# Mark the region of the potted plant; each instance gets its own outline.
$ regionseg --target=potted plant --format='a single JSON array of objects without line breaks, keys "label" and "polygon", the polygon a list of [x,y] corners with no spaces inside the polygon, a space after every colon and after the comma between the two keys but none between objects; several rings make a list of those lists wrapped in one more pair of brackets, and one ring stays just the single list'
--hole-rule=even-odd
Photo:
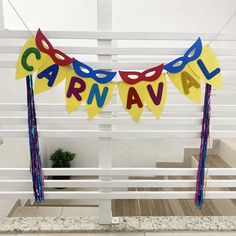
[{"label": "potted plant", "polygon": [[[76,154],[68,151],[64,151],[64,150],[60,148],[54,152],[51,156],[50,159],[52,162],[52,167],[55,168],[68,168],[70,167],[70,163],[76,156]],[[56,179],[70,179],[70,176],[54,176],[51,178]]]}]

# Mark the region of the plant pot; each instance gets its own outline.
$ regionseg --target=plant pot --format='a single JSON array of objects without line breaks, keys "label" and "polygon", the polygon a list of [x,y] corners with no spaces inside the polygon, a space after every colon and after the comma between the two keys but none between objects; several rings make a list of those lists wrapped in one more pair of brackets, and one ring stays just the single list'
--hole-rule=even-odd
[{"label": "plant pot", "polygon": [[[60,176],[52,176],[51,178],[54,180],[70,180],[71,178],[71,176],[62,176],[58,175]],[[52,168],[68,168],[71,166],[69,165],[62,167],[61,166],[59,167],[53,165]],[[54,189],[65,189],[65,187],[57,187]]]},{"label": "plant pot", "polygon": [[71,179],[71,176],[52,176],[52,179],[55,180],[67,180]]}]

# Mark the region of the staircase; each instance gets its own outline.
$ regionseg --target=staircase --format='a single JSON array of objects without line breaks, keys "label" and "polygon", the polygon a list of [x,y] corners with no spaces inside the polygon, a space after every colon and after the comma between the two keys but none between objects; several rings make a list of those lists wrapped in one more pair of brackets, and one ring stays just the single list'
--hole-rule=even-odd
[{"label": "staircase", "polygon": [[[222,200],[218,199],[210,200],[205,200],[203,207],[201,210],[195,208],[194,200],[179,200],[173,199],[169,200],[165,199],[130,199],[119,199],[115,200],[112,200],[112,206],[113,216],[190,216],[236,216],[236,200]],[[34,203],[27,202],[24,206],[20,206],[10,215],[13,217],[23,216],[24,217],[32,217],[47,216],[51,217],[70,216],[98,216],[98,200],[51,200],[47,199],[43,204],[38,205]],[[198,155],[192,155],[191,161],[179,162],[157,162],[155,167],[162,168],[178,168],[197,167],[198,161]],[[218,155],[211,154],[207,156],[206,165],[207,168],[231,168],[230,164],[225,159],[225,154],[223,159]],[[194,179],[194,177],[188,176],[160,176],[142,177],[138,176],[130,177],[130,179],[151,179],[156,180],[161,178],[164,179]],[[140,188],[129,188],[128,191],[156,191],[162,188]],[[221,147],[222,150],[226,150],[226,146],[230,150],[236,146],[229,147],[228,143],[222,142]],[[234,178],[236,177],[222,176],[217,179],[225,179]],[[183,191],[190,190],[194,191],[194,188],[178,188]],[[169,188],[163,189],[162,190],[176,190],[173,188]]]},{"label": "staircase", "polygon": [[[160,200],[156,199],[150,200],[140,199],[142,200],[113,200],[112,208],[115,216],[229,216],[236,215],[236,206],[234,200],[205,200],[203,207],[201,210],[195,208],[194,200]],[[191,166],[189,166],[188,162],[157,162],[155,167],[164,168],[178,168],[193,167],[197,167],[198,159],[198,155],[192,155]],[[208,155],[206,163],[207,167],[220,168],[228,168],[230,167],[220,156],[216,155]],[[192,177],[184,176],[186,177],[174,176],[164,176],[164,178],[169,179],[189,179]],[[128,189],[131,191],[141,191],[145,189],[139,188],[137,189]],[[195,190],[190,188],[181,188],[181,190]],[[146,188],[147,191],[151,191],[155,189],[150,188],[148,189]],[[157,179],[157,177],[152,177],[152,179]],[[227,176],[223,176],[224,179]],[[142,177],[136,177],[140,179]]]}]

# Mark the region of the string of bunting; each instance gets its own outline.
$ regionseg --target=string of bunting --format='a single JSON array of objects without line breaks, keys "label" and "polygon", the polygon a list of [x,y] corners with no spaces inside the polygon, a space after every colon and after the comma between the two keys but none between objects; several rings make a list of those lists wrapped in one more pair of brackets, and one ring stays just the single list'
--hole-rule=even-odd
[{"label": "string of bunting", "polygon": [[[101,110],[110,100],[115,84],[112,80],[116,76],[116,72],[109,72],[101,70],[94,70],[87,65],[73,58],[54,48],[46,37],[39,29],[35,37],[13,4],[8,0],[9,3],[28,31],[31,36],[26,43],[19,56],[17,67],[16,80],[26,76],[28,113],[29,136],[31,160],[31,166],[34,194],[37,202],[41,202],[44,200],[43,181],[43,173],[41,169],[41,162],[38,139],[36,115],[34,101],[34,90],[38,93],[46,91],[60,83],[62,80],[66,79],[66,85],[65,92],[67,109],[69,113],[75,110],[84,102],[86,103],[86,109],[89,120],[98,114]],[[143,107],[145,103],[154,115],[159,118],[164,108],[167,90],[166,74],[162,72],[165,69],[174,86],[183,94],[188,98],[197,103],[201,103],[201,79],[206,83],[205,90],[201,138],[201,144],[200,148],[196,187],[195,202],[197,208],[202,208],[203,201],[206,190],[204,185],[206,156],[207,152],[207,145],[209,137],[210,111],[211,101],[210,99],[212,86],[216,88],[222,88],[222,80],[218,61],[210,46],[224,29],[232,20],[236,15],[235,11],[218,31],[208,45],[203,46],[200,38],[188,49],[184,55],[165,65],[163,64],[146,70],[142,72],[128,71],[118,71],[122,81],[117,84],[120,97],[124,106],[127,111],[136,122],[140,119]],[[33,88],[32,73],[36,72],[35,88]],[[136,79],[132,79],[134,75]]]},{"label": "string of bunting", "polygon": [[[54,47],[40,29],[38,29],[36,36],[30,36],[20,52],[16,69],[16,79],[20,79],[26,77],[27,82],[28,104],[29,135],[31,159],[31,166],[34,194],[37,202],[41,202],[44,200],[43,185],[43,174],[41,168],[41,164],[38,139],[36,116],[34,102],[34,93],[37,94],[50,90],[65,80],[65,95],[66,105],[68,112],[72,112],[79,108],[83,101],[86,105],[86,111],[89,119],[94,118],[108,103],[111,98],[114,87],[117,86],[119,95],[122,103],[125,109],[130,115],[134,121],[138,122],[141,116],[143,108],[145,104],[156,117],[159,119],[164,108],[167,94],[167,80],[165,70],[171,81],[178,90],[189,99],[199,104],[201,103],[201,80],[206,83],[201,142],[195,201],[197,207],[201,208],[203,200],[204,176],[204,172],[209,131],[210,113],[210,93],[211,87],[222,88],[222,80],[219,63],[212,49],[207,45],[203,46],[200,38],[180,57],[166,64],[157,65],[142,72],[134,71],[123,71],[113,72],[102,70],[95,70],[86,64],[74,58],[72,58]],[[118,83],[113,80],[118,73],[122,81]],[[35,79],[33,88],[32,74]]]},{"label": "string of bunting", "polygon": [[54,47],[39,28],[35,37],[31,36],[27,41],[21,51],[19,57],[16,70],[16,79],[24,78],[28,75],[35,73],[34,93],[38,94],[51,89],[60,83],[65,79],[65,95],[66,105],[68,112],[72,112],[77,109],[84,102],[86,105],[86,111],[89,119],[94,118],[107,104],[111,98],[114,86],[118,86],[118,92],[122,103],[125,109],[137,123],[141,116],[143,108],[145,104],[156,117],[159,118],[164,108],[167,94],[167,82],[165,70],[168,76],[176,88],[184,95],[191,100],[199,104],[201,103],[201,80],[211,85],[216,88],[222,88],[222,80],[218,61],[212,49],[208,45],[203,46],[200,38],[189,48],[183,56],[178,58],[167,64],[162,64],[152,68],[147,69],[142,72],[134,71],[117,71],[122,80],[118,84],[113,80],[117,73],[103,70],[94,70],[89,66],[82,62],[65,54]]}]

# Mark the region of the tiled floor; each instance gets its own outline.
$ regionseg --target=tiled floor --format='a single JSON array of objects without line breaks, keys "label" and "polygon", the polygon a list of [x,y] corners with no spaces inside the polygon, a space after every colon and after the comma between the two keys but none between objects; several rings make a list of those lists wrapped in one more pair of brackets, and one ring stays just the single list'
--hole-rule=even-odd
[{"label": "tiled floor", "polygon": [[62,209],[62,213],[61,215],[62,217],[73,216],[71,217],[76,216],[99,216],[99,208],[97,207],[65,207]]},{"label": "tiled floor", "polygon": [[[146,236],[145,233],[107,233],[103,232],[105,233],[72,233],[64,234],[66,233],[58,234],[26,234],[0,234],[2,236],[20,236],[58,236],[56,235],[63,236],[77,236],[75,235],[82,236],[104,236],[102,235],[111,236]],[[158,233],[158,234],[156,235],[161,236],[163,235]],[[149,235],[152,236],[156,236],[154,235]],[[181,235],[177,235],[175,236],[179,236]],[[167,236],[169,236],[168,234]]]},{"label": "tiled floor", "polygon": [[[200,210],[195,207],[193,200],[148,200],[112,200],[112,205],[113,217],[120,216],[222,216],[236,216],[236,201],[226,200],[205,200],[203,207],[204,208]],[[71,216],[98,216],[98,212],[99,210],[97,205],[85,206],[79,206],[68,204],[64,205],[56,204],[58,200],[55,200],[55,206],[41,205],[38,207],[34,205],[32,206],[18,207],[16,211],[10,216],[17,217],[58,217],[62,216],[66,217]]]},{"label": "tiled floor", "polygon": [[50,206],[42,207],[38,207],[32,206],[34,207],[18,207],[17,209],[12,216],[13,217],[65,217],[69,216],[73,217],[74,216],[98,216],[98,207],[54,207],[56,206],[48,207]]}]

